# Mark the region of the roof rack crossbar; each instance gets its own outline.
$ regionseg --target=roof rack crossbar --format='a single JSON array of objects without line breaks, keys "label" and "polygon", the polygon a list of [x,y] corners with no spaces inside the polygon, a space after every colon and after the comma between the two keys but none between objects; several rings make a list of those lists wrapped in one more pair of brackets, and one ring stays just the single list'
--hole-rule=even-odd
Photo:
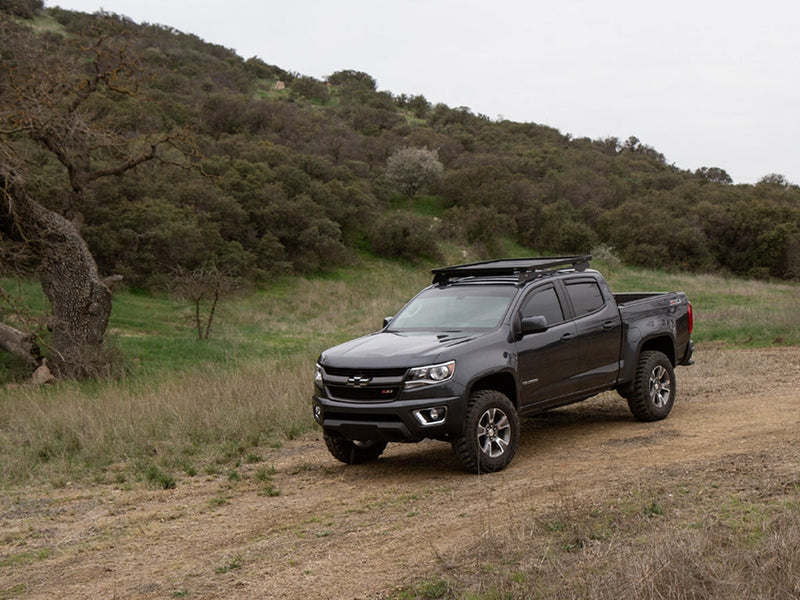
[{"label": "roof rack crossbar", "polygon": [[434,284],[444,285],[455,279],[468,277],[505,276],[517,276],[520,284],[547,273],[552,272],[558,267],[571,267],[577,270],[585,270],[588,266],[592,256],[587,255],[549,257],[493,260],[438,268],[432,270]]}]

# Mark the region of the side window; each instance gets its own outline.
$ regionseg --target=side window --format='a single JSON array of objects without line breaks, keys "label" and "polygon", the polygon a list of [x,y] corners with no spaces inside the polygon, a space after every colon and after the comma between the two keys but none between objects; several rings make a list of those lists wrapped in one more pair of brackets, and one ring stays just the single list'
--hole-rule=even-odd
[{"label": "side window", "polygon": [[527,300],[523,308],[522,313],[523,318],[537,316],[545,316],[549,325],[555,324],[564,321],[563,310],[553,287],[549,287],[537,291]]},{"label": "side window", "polygon": [[567,283],[566,287],[568,294],[576,313],[576,317],[580,317],[596,311],[604,306],[604,300],[600,289],[596,282],[590,281],[580,281],[582,282]]}]

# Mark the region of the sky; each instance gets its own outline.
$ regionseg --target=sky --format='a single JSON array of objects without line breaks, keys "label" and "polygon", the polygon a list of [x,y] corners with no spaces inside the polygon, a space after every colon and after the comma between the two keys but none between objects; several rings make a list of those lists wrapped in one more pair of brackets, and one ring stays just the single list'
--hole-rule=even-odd
[{"label": "sky", "polygon": [[380,89],[396,95],[423,95],[429,102],[467,108],[491,118],[547,125],[575,138],[635,137],[663,154],[669,164],[693,171],[701,167],[720,167],[738,183],[753,183],[774,172],[800,185],[800,3],[796,0],[677,0],[654,2],[642,0],[292,0],[201,2],[185,0],[47,0],[44,5],[91,13],[101,10],[129,17],[136,22],[166,25],[231,49],[244,58],[257,57],[282,69],[323,80],[337,71],[352,69],[370,74]]}]

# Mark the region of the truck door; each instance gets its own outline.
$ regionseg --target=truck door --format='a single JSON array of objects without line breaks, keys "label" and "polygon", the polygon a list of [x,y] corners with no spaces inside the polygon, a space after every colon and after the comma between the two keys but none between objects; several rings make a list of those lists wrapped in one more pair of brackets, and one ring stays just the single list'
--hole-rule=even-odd
[{"label": "truck door", "polygon": [[564,282],[568,297],[573,309],[577,329],[579,374],[578,391],[588,391],[613,386],[618,376],[622,330],[621,320],[617,306],[610,293],[604,294],[603,290],[596,280],[590,277],[569,279]]},{"label": "truck door", "polygon": [[577,387],[578,367],[578,346],[576,323],[565,320],[565,312],[555,288],[551,283],[534,290],[523,302],[520,314],[521,318],[537,316],[543,316],[547,319],[548,327],[546,331],[526,335],[517,342],[518,370],[522,385],[522,406],[529,406],[552,403],[574,392]]}]

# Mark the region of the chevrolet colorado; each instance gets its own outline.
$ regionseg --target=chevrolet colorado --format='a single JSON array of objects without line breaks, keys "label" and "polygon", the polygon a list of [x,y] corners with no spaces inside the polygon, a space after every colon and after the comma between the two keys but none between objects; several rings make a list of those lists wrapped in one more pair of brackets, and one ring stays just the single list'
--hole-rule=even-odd
[{"label": "chevrolet colorado", "polygon": [[354,464],[377,459],[390,442],[417,442],[427,438],[449,441],[459,462],[468,472],[493,472],[506,468],[518,448],[520,418],[583,400],[607,390],[617,390],[627,401],[631,412],[640,422],[665,419],[673,407],[676,392],[675,365],[692,365],[693,308],[682,292],[612,294],[602,274],[589,268],[590,255],[488,261],[433,269],[433,283],[417,294],[394,317],[386,319],[381,330],[323,351],[316,364],[312,409],[331,455],[345,463]]}]

